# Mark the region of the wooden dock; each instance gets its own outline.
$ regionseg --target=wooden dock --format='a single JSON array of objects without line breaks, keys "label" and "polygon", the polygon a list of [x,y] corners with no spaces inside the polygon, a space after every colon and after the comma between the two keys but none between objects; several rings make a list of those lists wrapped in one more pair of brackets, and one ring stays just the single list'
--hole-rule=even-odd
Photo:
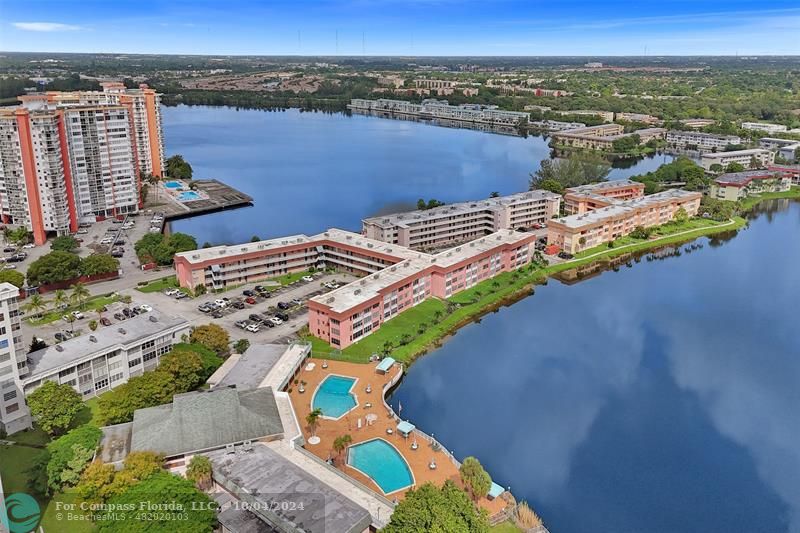
[{"label": "wooden dock", "polygon": [[[196,191],[203,194],[204,198],[186,202],[181,202],[170,196],[168,191],[162,188],[158,193],[158,201],[148,202],[147,208],[165,213],[165,222],[197,216],[226,210],[240,208],[254,205],[252,197],[237,190],[216,179],[192,180]],[[149,196],[153,199],[153,191]]]}]

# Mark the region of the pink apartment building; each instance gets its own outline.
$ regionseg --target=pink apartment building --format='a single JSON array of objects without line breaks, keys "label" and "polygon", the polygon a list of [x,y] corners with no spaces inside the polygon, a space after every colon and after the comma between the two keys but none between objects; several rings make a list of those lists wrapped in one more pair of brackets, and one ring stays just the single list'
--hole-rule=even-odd
[{"label": "pink apartment building", "polygon": [[614,201],[635,199],[643,196],[645,187],[643,183],[633,181],[625,179],[594,183],[566,189],[564,197],[565,214],[583,214],[594,209],[611,205]]}]

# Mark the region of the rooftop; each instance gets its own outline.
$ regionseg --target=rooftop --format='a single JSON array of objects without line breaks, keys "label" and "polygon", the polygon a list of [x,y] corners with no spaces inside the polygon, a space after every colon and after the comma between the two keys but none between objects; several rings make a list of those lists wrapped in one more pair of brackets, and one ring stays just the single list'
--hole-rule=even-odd
[{"label": "rooftop", "polygon": [[627,179],[620,179],[587,184],[574,187],[567,188],[565,192],[574,194],[597,193],[603,194],[601,193],[605,191],[612,191],[623,188],[631,187],[644,188],[644,184],[639,182],[634,181]]},{"label": "rooftop", "polygon": [[136,410],[132,426],[130,451],[150,450],[161,453],[168,457],[223,447],[229,444],[283,434],[283,428],[272,388],[266,388],[240,391],[234,388],[218,388],[175,395],[171,404]]},{"label": "rooftop", "polygon": [[754,170],[752,171],[747,171],[722,174],[714,180],[717,184],[722,185],[745,186],[753,180],[760,179],[772,179],[780,176],[779,171],[761,170]]},{"label": "rooftop", "polygon": [[240,356],[233,366],[220,380],[214,387],[222,387],[235,386],[240,390],[258,388],[269,372],[289,347],[285,345],[273,344],[254,344],[249,347],[245,353]]},{"label": "rooftop", "polygon": [[705,153],[701,156],[705,159],[709,158],[718,159],[722,158],[729,157],[756,155],[767,153],[769,153],[769,150],[758,148],[752,149],[738,150],[734,151],[720,152]]},{"label": "rooftop", "polygon": [[[241,451],[231,454],[221,450],[208,454],[212,463],[214,480],[227,490],[238,495],[242,501],[251,505],[252,513],[268,524],[281,530],[297,530],[311,532],[325,531],[347,533],[365,531],[372,521],[368,511],[328,485],[313,476],[264,445],[257,444],[249,451]],[[280,503],[291,502],[298,504],[288,509]]]},{"label": "rooftop", "polygon": [[78,336],[60,343],[29,353],[27,357],[31,375],[25,379],[26,383],[40,378],[47,372],[77,363],[78,361],[91,359],[93,355],[106,353],[117,348],[124,348],[171,329],[189,326],[189,322],[182,317],[167,315],[154,310],[134,317],[123,322],[112,326],[98,328],[95,332]]}]

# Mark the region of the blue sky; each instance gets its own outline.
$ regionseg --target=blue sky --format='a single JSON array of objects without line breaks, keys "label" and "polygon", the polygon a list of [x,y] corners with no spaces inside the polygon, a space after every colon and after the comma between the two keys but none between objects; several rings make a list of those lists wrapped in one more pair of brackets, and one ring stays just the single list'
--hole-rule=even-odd
[{"label": "blue sky", "polygon": [[448,55],[642,55],[646,47],[649,55],[732,54],[800,54],[800,1],[773,0],[769,2],[681,0],[600,1],[545,0],[301,0],[291,1],[221,0],[217,2],[177,0],[0,0],[0,51],[14,51],[231,54]]}]

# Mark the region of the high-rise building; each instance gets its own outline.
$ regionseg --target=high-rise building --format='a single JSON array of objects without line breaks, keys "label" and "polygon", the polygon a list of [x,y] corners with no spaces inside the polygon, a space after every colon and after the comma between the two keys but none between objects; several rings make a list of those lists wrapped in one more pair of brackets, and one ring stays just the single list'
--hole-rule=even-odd
[{"label": "high-rise building", "polygon": [[27,227],[32,233],[37,244],[44,244],[48,232],[60,235],[76,231],[79,223],[135,212],[140,206],[141,176],[147,173],[161,178],[164,168],[164,156],[160,109],[160,95],[145,85],[135,89],[126,89],[122,83],[105,83],[102,91],[48,92],[20,97],[21,107],[0,110],[0,216],[4,224]]},{"label": "high-rise building", "polygon": [[23,346],[20,331],[20,319],[18,301],[19,289],[10,283],[0,283],[0,396],[0,427],[7,435],[32,427],[29,410],[24,399],[21,378],[28,374],[26,359],[26,351]]}]

